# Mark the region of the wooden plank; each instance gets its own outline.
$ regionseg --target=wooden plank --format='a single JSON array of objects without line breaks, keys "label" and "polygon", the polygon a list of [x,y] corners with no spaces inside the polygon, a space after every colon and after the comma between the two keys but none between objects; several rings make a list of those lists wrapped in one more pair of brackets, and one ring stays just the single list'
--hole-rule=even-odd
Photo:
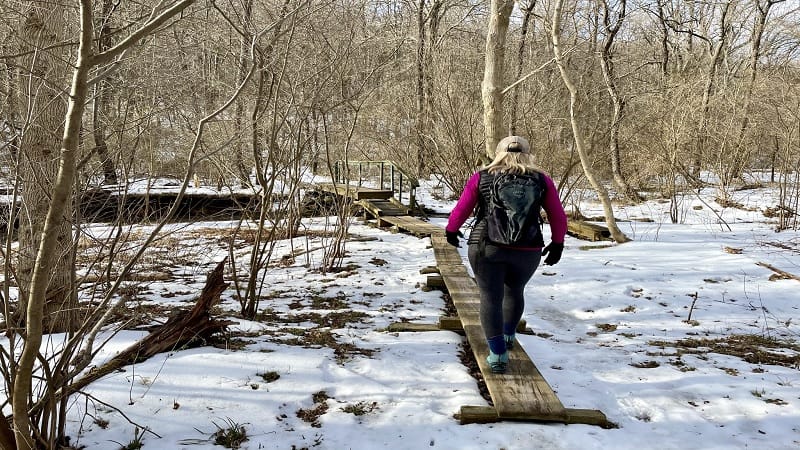
[{"label": "wooden plank", "polygon": [[446,287],[444,283],[443,277],[439,275],[429,275],[426,279],[426,285],[431,288],[436,289],[440,289]]},{"label": "wooden plank", "polygon": [[463,327],[460,318],[456,317],[443,316],[439,318],[438,327],[443,330],[456,331],[463,331]]},{"label": "wooden plank", "polygon": [[402,203],[394,197],[392,197],[388,199],[388,201],[393,204],[402,211],[403,211],[403,213],[398,215],[403,215],[410,216],[411,214],[411,209]]},{"label": "wooden plank", "polygon": [[[463,331],[463,326],[461,320],[458,316],[450,317],[452,316],[443,316],[439,318],[439,328],[443,330],[456,331]],[[519,322],[515,331],[520,334],[526,333],[528,331],[526,322],[524,319]]]},{"label": "wooden plank", "polygon": [[431,236],[436,257],[442,256],[448,263],[440,265],[440,272],[458,313],[462,325],[488,389],[496,410],[497,417],[505,419],[519,419],[557,421],[566,421],[566,410],[549,385],[523,349],[510,353],[509,367],[505,374],[493,374],[485,358],[490,352],[480,322],[480,296],[474,281],[469,276],[457,250],[448,244],[443,236]]},{"label": "wooden plank", "polygon": [[459,266],[463,267],[463,261],[461,256],[457,249],[448,243],[443,231],[439,234],[431,235],[431,241],[433,246],[434,254],[437,264],[440,268],[443,266]]},{"label": "wooden plank", "polygon": [[433,274],[431,273],[439,274],[440,272],[438,267],[436,266],[428,266],[421,269],[420,270],[420,274]]},{"label": "wooden plank", "polygon": [[462,425],[478,423],[476,424],[484,424],[497,422],[501,420],[497,415],[495,408],[488,406],[462,406],[456,417]]},{"label": "wooden plank", "polygon": [[359,187],[356,192],[355,200],[381,199],[387,199],[393,197],[393,192],[390,190],[382,190],[369,188]]},{"label": "wooden plank", "polygon": [[391,223],[399,229],[421,236],[430,236],[444,233],[442,228],[411,216],[382,216],[381,218],[385,221]]},{"label": "wooden plank", "polygon": [[387,226],[383,224],[387,223],[381,219],[383,215],[381,210],[377,206],[372,203],[368,201],[359,201],[358,204],[363,207],[368,214],[378,219],[378,227]]},{"label": "wooden plank", "polygon": [[424,323],[398,322],[390,324],[387,328],[387,331],[392,332],[419,332],[436,331],[440,331],[440,328],[438,324]]},{"label": "wooden plank", "polygon": [[455,264],[441,263],[437,266],[439,274],[446,275],[451,278],[456,277],[462,277],[471,278],[467,269],[461,261],[459,256],[459,260]]},{"label": "wooden plank", "polygon": [[568,223],[568,232],[572,235],[586,240],[597,241],[610,239],[610,232],[606,227],[596,224],[580,221],[569,220]]},{"label": "wooden plank", "polygon": [[581,424],[596,425],[605,428],[618,428],[618,425],[608,420],[605,414],[598,410],[584,409],[568,408],[566,409],[567,415],[567,423],[574,424]]},{"label": "wooden plank", "polygon": [[[485,357],[489,352],[488,345],[472,346],[473,352],[480,367],[495,407],[499,418],[556,421],[565,421],[567,417],[565,408],[552,389],[524,350],[509,352],[510,360],[506,374],[492,374]],[[470,327],[465,326],[465,332],[470,335]]]},{"label": "wooden plank", "polygon": [[[480,424],[493,423],[502,420],[498,415],[496,409],[490,406],[462,406],[456,417],[462,425],[476,423]],[[596,425],[605,428],[618,428],[615,424],[607,420],[606,416],[601,411],[595,410],[566,408],[567,418],[565,423],[574,424],[581,424]],[[523,418],[518,420],[538,420],[532,417],[530,418]],[[547,420],[541,420],[546,422]]]},{"label": "wooden plank", "polygon": [[320,183],[315,185],[318,189],[328,192],[334,193],[338,195],[350,197],[356,200],[377,199],[381,199],[385,200],[391,198],[393,194],[392,190],[377,189],[354,185],[324,183]]},{"label": "wooden plank", "polygon": [[493,374],[485,359],[489,352],[488,345],[479,323],[467,323],[474,320],[466,321],[459,310],[459,315],[462,319],[464,330],[484,379],[497,413],[498,417],[508,419],[524,419],[554,421],[566,421],[566,410],[550,386],[522,348],[509,353],[510,360],[506,374]]},{"label": "wooden plank", "polygon": [[408,209],[397,205],[395,202],[383,200],[366,199],[368,200],[360,200],[359,204],[379,212],[379,215],[384,216],[408,216]]}]

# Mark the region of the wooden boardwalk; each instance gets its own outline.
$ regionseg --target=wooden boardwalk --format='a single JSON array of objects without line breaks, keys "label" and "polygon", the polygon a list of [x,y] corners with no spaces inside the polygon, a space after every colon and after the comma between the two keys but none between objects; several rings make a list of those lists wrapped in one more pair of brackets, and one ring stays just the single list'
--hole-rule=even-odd
[{"label": "wooden boardwalk", "polygon": [[392,190],[379,189],[350,185],[339,183],[318,183],[313,186],[324,191],[334,193],[343,196],[350,197],[357,201],[364,200],[388,200],[394,195]]},{"label": "wooden boardwalk", "polygon": [[447,243],[443,229],[414,217],[403,215],[394,210],[387,213],[372,201],[364,198],[364,203],[373,203],[364,209],[376,219],[378,226],[389,226],[421,237],[430,236],[439,273],[456,308],[460,322],[490,394],[493,406],[462,406],[459,416],[461,423],[487,423],[505,419],[588,424],[607,427],[609,423],[602,412],[595,410],[565,408],[524,349],[519,344],[511,351],[508,371],[504,374],[492,374],[485,358],[489,350],[480,322],[479,313],[480,298],[477,286],[469,274],[457,249]]},{"label": "wooden boardwalk", "polygon": [[[523,349],[518,345],[510,353],[510,359],[507,374],[493,374],[484,358],[490,353],[480,322],[479,314],[480,298],[476,284],[468,273],[457,250],[448,244],[444,236],[432,236],[431,239],[440,273],[457,310],[463,328],[490,394],[498,417],[506,419],[524,419],[558,421],[564,422],[567,418],[565,409],[551,388]],[[458,259],[455,265],[453,259]]]}]

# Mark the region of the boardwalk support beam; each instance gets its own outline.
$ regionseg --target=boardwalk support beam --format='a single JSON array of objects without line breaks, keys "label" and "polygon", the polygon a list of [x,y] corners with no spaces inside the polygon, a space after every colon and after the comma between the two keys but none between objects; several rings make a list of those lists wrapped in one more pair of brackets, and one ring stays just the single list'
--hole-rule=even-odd
[{"label": "boardwalk support beam", "polygon": [[460,424],[472,424],[476,423],[481,424],[498,422],[502,420],[517,420],[530,421],[553,422],[572,424],[582,424],[598,426],[605,428],[616,428],[617,426],[606,418],[605,414],[598,410],[565,408],[566,417],[561,420],[555,420],[549,417],[541,417],[533,414],[528,417],[522,417],[504,418],[499,416],[496,409],[490,406],[462,406],[456,417]]}]

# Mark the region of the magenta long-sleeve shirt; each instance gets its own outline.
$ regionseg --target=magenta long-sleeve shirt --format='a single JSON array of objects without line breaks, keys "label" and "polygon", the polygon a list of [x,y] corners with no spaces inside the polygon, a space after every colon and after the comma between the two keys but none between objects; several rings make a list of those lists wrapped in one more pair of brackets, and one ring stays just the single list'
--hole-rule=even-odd
[{"label": "magenta long-sleeve shirt", "polygon": [[[567,217],[559,198],[557,190],[553,181],[549,176],[542,174],[546,184],[545,197],[542,206],[547,215],[551,233],[551,241],[557,243],[563,243],[567,228]],[[480,172],[476,172],[469,179],[457,203],[449,217],[448,223],[445,228],[447,231],[456,232],[471,215],[478,203],[480,194],[479,190]]]}]

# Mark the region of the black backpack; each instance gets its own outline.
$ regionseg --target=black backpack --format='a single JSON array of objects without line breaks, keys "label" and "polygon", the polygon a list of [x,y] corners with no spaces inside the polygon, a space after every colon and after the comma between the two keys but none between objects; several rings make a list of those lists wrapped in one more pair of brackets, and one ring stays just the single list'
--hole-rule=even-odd
[{"label": "black backpack", "polygon": [[541,230],[541,208],[545,193],[545,183],[538,172],[521,174],[503,173],[489,175],[492,179],[487,179],[487,201],[485,214],[486,222],[486,237],[490,242],[501,245],[520,247],[535,247],[541,245],[542,241]]}]

